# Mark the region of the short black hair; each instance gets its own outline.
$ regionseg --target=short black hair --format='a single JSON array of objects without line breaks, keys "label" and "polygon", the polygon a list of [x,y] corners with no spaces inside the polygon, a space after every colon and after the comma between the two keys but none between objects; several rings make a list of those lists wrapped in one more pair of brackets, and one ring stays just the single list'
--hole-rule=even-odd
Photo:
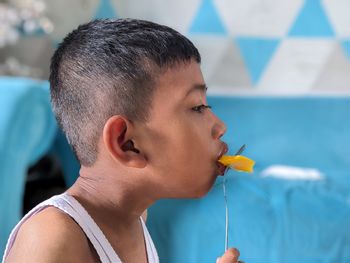
[{"label": "short black hair", "polygon": [[81,25],[66,36],[55,52],[51,60],[49,81],[52,107],[59,125],[64,132],[76,156],[82,165],[87,166],[93,165],[97,158],[98,150],[98,139],[101,135],[105,123],[111,116],[119,114],[131,120],[140,121],[147,121],[151,106],[153,94],[157,76],[164,70],[182,63],[187,63],[194,60],[200,63],[201,58],[197,49],[190,40],[171,28],[148,21],[132,19],[100,19]]}]

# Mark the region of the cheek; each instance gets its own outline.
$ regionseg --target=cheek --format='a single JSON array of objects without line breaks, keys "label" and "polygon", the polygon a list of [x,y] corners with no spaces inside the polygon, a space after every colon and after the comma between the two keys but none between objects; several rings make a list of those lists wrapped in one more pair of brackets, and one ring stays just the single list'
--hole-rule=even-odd
[{"label": "cheek", "polygon": [[213,153],[210,149],[210,130],[206,124],[205,118],[196,115],[192,118],[182,118],[174,119],[166,125],[158,126],[157,131],[153,130],[147,141],[148,145],[149,153],[148,157],[151,162],[162,171],[170,171],[177,173],[187,173],[200,171],[205,172],[205,167],[208,167],[208,162],[210,162]]},{"label": "cheek", "polygon": [[210,151],[210,147],[211,141],[210,137],[211,132],[204,117],[196,116],[193,118],[188,118],[182,121],[176,129],[172,129],[172,137],[176,139],[173,140],[173,148],[178,151],[178,155],[181,160],[186,159],[190,163],[197,163],[202,160],[206,160]]}]

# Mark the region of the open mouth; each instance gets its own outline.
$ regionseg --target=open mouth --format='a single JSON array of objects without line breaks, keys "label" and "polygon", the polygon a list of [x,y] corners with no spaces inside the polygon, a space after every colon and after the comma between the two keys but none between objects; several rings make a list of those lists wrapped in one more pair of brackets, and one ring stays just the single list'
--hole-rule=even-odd
[{"label": "open mouth", "polygon": [[223,176],[224,175],[227,168],[227,167],[222,164],[218,162],[217,161],[218,173],[219,175]]},{"label": "open mouth", "polygon": [[218,174],[222,176],[223,176],[227,168],[226,166],[222,164],[218,161],[222,156],[228,152],[228,147],[226,143],[223,143],[222,148],[219,154],[217,159],[216,164],[218,168]]}]

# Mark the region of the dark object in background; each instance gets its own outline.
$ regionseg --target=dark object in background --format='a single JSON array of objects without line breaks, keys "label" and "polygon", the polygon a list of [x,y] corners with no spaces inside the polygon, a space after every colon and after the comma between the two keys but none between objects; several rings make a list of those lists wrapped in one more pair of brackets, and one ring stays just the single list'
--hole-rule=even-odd
[{"label": "dark object in background", "polygon": [[54,156],[50,155],[46,155],[36,163],[36,164],[29,168],[26,183],[23,204],[23,215],[25,214],[38,204],[43,201],[55,195],[59,194],[63,192],[67,189],[66,185],[59,162]]}]

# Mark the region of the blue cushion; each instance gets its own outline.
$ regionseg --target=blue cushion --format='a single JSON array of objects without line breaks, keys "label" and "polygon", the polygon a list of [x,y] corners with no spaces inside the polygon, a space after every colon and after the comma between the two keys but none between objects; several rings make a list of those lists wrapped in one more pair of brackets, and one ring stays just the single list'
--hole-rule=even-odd
[{"label": "blue cushion", "polygon": [[5,245],[10,232],[14,226],[22,216],[22,208],[24,189],[27,170],[31,164],[35,163],[38,159],[44,155],[51,146],[57,130],[56,123],[50,107],[48,85],[47,81],[41,81],[23,78],[0,77],[0,103],[1,107],[0,116],[0,219],[0,251],[3,251]]}]

